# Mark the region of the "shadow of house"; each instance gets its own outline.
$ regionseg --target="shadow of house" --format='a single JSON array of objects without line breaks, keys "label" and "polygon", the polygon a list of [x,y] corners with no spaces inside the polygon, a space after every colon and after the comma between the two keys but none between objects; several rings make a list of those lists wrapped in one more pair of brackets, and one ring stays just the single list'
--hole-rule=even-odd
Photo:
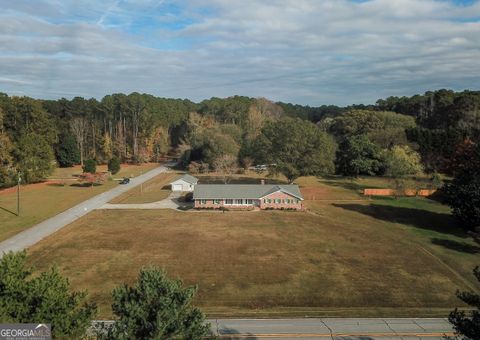
[{"label": "shadow of house", "polygon": [[464,238],[468,237],[467,233],[458,225],[452,216],[448,214],[413,208],[397,207],[387,205],[375,204],[366,205],[358,204],[333,204],[333,206],[344,209],[357,212],[377,219],[389,222],[403,224],[415,227],[421,229],[429,230],[441,233],[453,235]]},{"label": "shadow of house", "polygon": [[480,253],[480,246],[478,246],[464,242],[460,242],[452,240],[435,238],[432,238],[431,241],[433,244],[445,247],[445,248],[459,252],[461,252],[471,254],[475,254]]}]

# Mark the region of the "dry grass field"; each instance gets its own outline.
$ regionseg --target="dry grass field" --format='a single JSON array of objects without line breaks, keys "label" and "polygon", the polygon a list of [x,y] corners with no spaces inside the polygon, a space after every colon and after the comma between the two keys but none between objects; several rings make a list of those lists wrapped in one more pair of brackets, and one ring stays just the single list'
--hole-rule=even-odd
[{"label": "dry grass field", "polygon": [[[16,216],[17,208],[17,193],[15,188],[8,189],[4,191],[0,191],[0,241],[8,238],[20,232],[81,202],[100,193],[108,190],[119,184],[115,181],[107,181],[101,185],[92,187],[83,187],[78,185],[75,175],[81,174],[82,171],[80,167],[71,167],[73,168],[56,169],[54,173],[51,177],[52,182],[48,182],[21,186],[21,211],[20,216]],[[114,178],[129,177],[133,177],[145,172],[158,166],[158,164],[150,163],[151,164],[133,165],[123,165],[121,170]],[[98,166],[96,171],[106,171],[106,166]]]},{"label": "dry grass field", "polygon": [[475,289],[471,269],[480,262],[480,247],[464,234],[450,216],[448,208],[434,201],[422,198],[379,199],[369,200],[362,198],[351,185],[358,181],[340,180],[319,180],[311,177],[298,179],[302,189],[316,193],[316,199],[307,201],[308,212],[265,211],[259,212],[179,212],[168,210],[134,211],[95,211],[29,249],[30,262],[41,270],[55,263],[69,279],[75,289],[88,289],[91,298],[100,305],[100,317],[110,317],[110,292],[113,287],[124,282],[133,282],[141,266],[152,264],[165,268],[170,276],[183,279],[189,285],[198,284],[199,290],[196,302],[211,316],[314,316],[443,316],[459,303],[455,296],[456,289]]}]

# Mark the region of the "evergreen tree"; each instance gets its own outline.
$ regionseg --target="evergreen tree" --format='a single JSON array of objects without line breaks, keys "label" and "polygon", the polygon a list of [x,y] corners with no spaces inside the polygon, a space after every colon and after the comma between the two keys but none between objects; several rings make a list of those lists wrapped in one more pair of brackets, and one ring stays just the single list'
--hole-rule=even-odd
[{"label": "evergreen tree", "polygon": [[8,252],[0,261],[0,322],[7,323],[50,323],[52,327],[52,333],[55,338],[74,339],[82,338],[86,333],[96,312],[96,305],[85,302],[86,292],[71,292],[68,280],[62,277],[58,270],[54,267],[37,275],[33,275],[33,269],[26,266],[26,251],[18,253]]},{"label": "evergreen tree", "polygon": [[112,294],[113,298],[112,308],[114,315],[118,318],[112,326],[99,330],[98,339],[113,339],[117,340],[128,339],[181,339],[188,340],[201,339],[210,334],[210,325],[206,324],[204,314],[198,309],[191,306],[196,289],[192,287],[184,288],[181,281],[169,279],[164,272],[154,267],[149,267],[141,269],[135,286],[124,285],[114,289]]},{"label": "evergreen tree", "polygon": [[[450,323],[452,323],[457,335],[463,340],[475,340],[480,339],[480,295],[472,292],[457,292],[457,297],[465,303],[475,309],[468,312],[460,311],[457,309],[450,313],[449,318]],[[480,269],[477,265],[473,272],[478,282],[480,283]]]},{"label": "evergreen tree", "polygon": [[54,166],[54,155],[52,147],[45,138],[38,134],[33,132],[22,135],[18,141],[15,153],[17,161],[17,169],[21,174],[23,180],[27,183],[31,183],[40,181],[46,178],[53,172]]},{"label": "evergreen tree", "polygon": [[480,226],[480,144],[476,144],[470,141],[467,141],[460,145],[452,162],[452,166],[454,173],[453,181],[445,186],[445,193],[447,198],[447,202],[452,209],[453,215],[459,219],[463,223],[466,228],[473,229]]},{"label": "evergreen tree", "polygon": [[108,163],[108,172],[109,170],[112,174],[116,174],[120,171],[121,165],[120,161],[118,157],[115,156],[111,158]]},{"label": "evergreen tree", "polygon": [[3,112],[0,107],[0,188],[9,185],[13,178],[15,171],[13,167],[13,160],[12,153],[14,146],[11,142],[9,136],[4,132],[3,121]]},{"label": "evergreen tree", "polygon": [[56,156],[58,164],[62,167],[71,167],[76,164],[80,164],[80,154],[75,138],[69,134],[64,135],[59,135],[59,143],[56,148]]},{"label": "evergreen tree", "polygon": [[82,168],[84,173],[88,173],[95,174],[96,172],[96,161],[92,159],[89,159],[84,161],[84,164]]}]

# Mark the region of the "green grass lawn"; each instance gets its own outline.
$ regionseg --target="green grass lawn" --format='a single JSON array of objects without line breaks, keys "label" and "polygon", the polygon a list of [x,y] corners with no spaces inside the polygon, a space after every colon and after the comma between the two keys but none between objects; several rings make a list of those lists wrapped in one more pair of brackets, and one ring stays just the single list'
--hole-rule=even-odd
[{"label": "green grass lawn", "polygon": [[[16,216],[17,208],[17,194],[14,188],[4,192],[0,191],[0,241],[8,238],[44,220],[70,208],[75,205],[93,196],[117,186],[118,182],[110,180],[101,185],[92,187],[79,187],[75,176],[81,173],[81,167],[73,167],[75,168],[56,169],[51,178],[56,181],[60,180],[61,184],[48,182],[21,186],[21,211],[20,216]],[[151,163],[137,166],[133,165],[124,165],[121,171],[114,177],[133,176],[137,176],[159,165]],[[98,166],[97,171],[105,171],[107,166]]]},{"label": "green grass lawn", "polygon": [[198,284],[199,290],[195,303],[212,316],[443,316],[460,303],[455,296],[456,289],[477,289],[471,270],[480,263],[480,247],[467,236],[451,217],[447,207],[426,198],[365,199],[347,185],[334,184],[311,177],[297,180],[303,189],[315,193],[316,198],[305,202],[309,212],[262,211],[258,212],[179,212],[168,210],[134,211],[95,211],[29,249],[30,262],[41,270],[56,263],[76,289],[88,289],[91,298],[100,305],[100,317],[110,317],[110,292],[113,287],[124,282],[133,283],[141,266],[151,264],[165,268],[172,277],[183,279],[189,285]]}]

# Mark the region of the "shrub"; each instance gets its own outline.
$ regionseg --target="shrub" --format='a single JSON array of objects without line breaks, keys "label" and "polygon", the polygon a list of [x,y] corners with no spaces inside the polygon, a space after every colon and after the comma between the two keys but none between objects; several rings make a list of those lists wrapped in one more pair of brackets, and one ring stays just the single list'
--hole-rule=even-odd
[{"label": "shrub", "polygon": [[88,173],[95,174],[96,172],[96,161],[93,159],[88,159],[87,161],[86,159],[82,168],[84,173]]},{"label": "shrub", "polygon": [[113,174],[117,174],[120,170],[121,166],[120,161],[118,157],[115,156],[111,158],[108,163],[108,171],[109,171]]}]

